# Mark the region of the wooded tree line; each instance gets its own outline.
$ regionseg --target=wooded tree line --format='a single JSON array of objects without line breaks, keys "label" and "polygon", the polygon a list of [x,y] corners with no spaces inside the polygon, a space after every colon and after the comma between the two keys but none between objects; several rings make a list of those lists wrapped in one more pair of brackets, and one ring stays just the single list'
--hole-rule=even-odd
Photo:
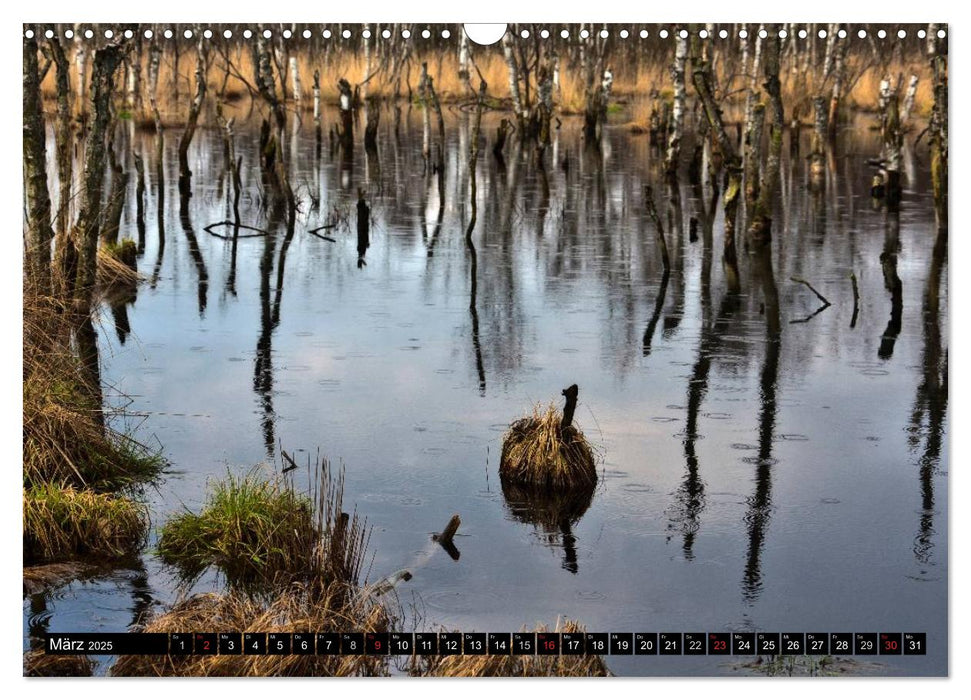
[{"label": "wooded tree line", "polygon": [[[420,25],[333,25],[327,39],[318,25],[217,26],[193,26],[135,25],[114,27],[109,38],[103,25],[35,26],[24,42],[24,150],[27,271],[39,289],[82,300],[95,283],[98,242],[117,243],[118,221],[130,175],[122,170],[112,137],[119,118],[142,118],[155,131],[160,154],[168,126],[179,127],[179,192],[184,202],[192,190],[188,154],[197,126],[219,124],[225,136],[227,154],[234,152],[233,120],[223,117],[226,103],[247,94],[266,119],[260,138],[260,163],[273,200],[293,217],[296,204],[286,159],[286,124],[311,108],[319,143],[325,130],[347,158],[354,152],[356,112],[367,111],[364,146],[375,149],[382,102],[392,106],[399,120],[401,99],[423,110],[423,149],[430,174],[443,168],[446,125],[444,101],[513,112],[493,137],[493,151],[500,156],[511,133],[519,144],[534,143],[539,163],[561,115],[582,114],[584,139],[593,147],[601,141],[610,106],[637,93],[649,99],[647,127],[671,178],[687,165],[689,178],[701,177],[701,162],[708,163],[708,179],[723,190],[726,248],[732,251],[739,200],[744,200],[753,238],[767,237],[784,132],[812,125],[812,162],[821,162],[825,148],[837,138],[847,99],[866,76],[881,76],[875,102],[885,145],[879,159],[881,184],[892,207],[899,194],[899,145],[922,88],[932,94],[927,127],[940,222],[946,223],[947,127],[946,44],[936,24],[919,29],[911,25],[697,25],[660,28],[655,25],[511,25],[500,43],[489,48],[471,44],[459,26],[436,25],[426,38]],[[53,203],[48,192],[45,110],[53,128],[58,202]],[[322,104],[329,85],[338,109],[338,120],[327,128]],[[136,204],[141,212],[146,189],[140,159],[136,159]],[[682,154],[686,128],[695,133],[694,153]],[[313,68],[311,100],[307,100],[303,75]],[[169,92],[161,83],[167,69]]]}]

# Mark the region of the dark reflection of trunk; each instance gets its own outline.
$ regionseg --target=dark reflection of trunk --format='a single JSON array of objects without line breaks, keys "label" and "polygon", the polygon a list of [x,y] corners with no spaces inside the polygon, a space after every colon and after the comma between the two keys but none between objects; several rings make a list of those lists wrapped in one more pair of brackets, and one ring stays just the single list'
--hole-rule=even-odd
[{"label": "dark reflection of trunk", "polygon": [[277,273],[276,286],[272,314],[272,326],[274,329],[280,324],[280,310],[284,285],[284,278],[286,258],[287,252],[294,235],[295,229],[295,213],[291,212],[288,216],[286,233],[282,242],[280,249],[277,266]]},{"label": "dark reflection of trunk", "polygon": [[237,296],[236,286],[237,260],[237,255],[239,231],[239,226],[238,224],[233,227],[233,236],[231,248],[230,268],[226,280],[226,288],[234,297]]},{"label": "dark reflection of trunk", "polygon": [[675,502],[668,530],[679,530],[682,537],[682,549],[686,559],[693,559],[693,545],[699,526],[699,518],[706,505],[705,484],[700,474],[700,467],[695,445],[699,437],[698,420],[700,409],[707,391],[712,360],[719,350],[738,306],[739,299],[736,294],[726,293],[722,300],[717,316],[712,323],[711,293],[712,231],[707,225],[703,228],[703,249],[700,298],[702,317],[702,331],[697,360],[693,366],[687,392],[687,410],[683,444],[686,468],[682,483],[675,493]]},{"label": "dark reflection of trunk", "polygon": [[124,345],[131,330],[130,321],[128,315],[128,306],[135,303],[136,297],[136,289],[133,285],[130,289],[120,290],[115,291],[108,302],[112,315],[114,325],[120,344]]},{"label": "dark reflection of trunk", "polygon": [[136,557],[132,563],[132,575],[129,580],[131,591],[132,604],[131,608],[132,620],[130,627],[136,628],[146,622],[151,612],[155,602],[150,584],[147,570],[141,557]]},{"label": "dark reflection of trunk", "polygon": [[930,565],[933,549],[935,498],[933,478],[939,469],[943,450],[948,397],[948,354],[942,343],[940,308],[940,290],[942,269],[947,255],[946,229],[941,231],[935,244],[922,305],[923,327],[922,378],[917,390],[909,428],[911,447],[917,449],[924,442],[919,459],[919,476],[921,507],[918,529],[913,549],[916,560],[922,566]]},{"label": "dark reflection of trunk", "polygon": [[100,427],[104,427],[104,418],[102,410],[103,401],[98,342],[97,332],[90,315],[86,315],[75,330],[75,340],[78,354],[81,364],[84,383],[92,404],[95,408],[92,412],[92,417]]},{"label": "dark reflection of trunk", "polygon": [[762,589],[761,556],[764,548],[765,532],[770,520],[772,504],[771,496],[773,459],[772,453],[777,410],[777,386],[781,345],[781,327],[778,292],[774,278],[770,248],[767,244],[756,248],[753,257],[753,268],[760,284],[763,294],[766,329],[765,359],[760,377],[760,399],[758,449],[754,493],[747,500],[746,522],[748,534],[748,546],[742,590],[745,600],[752,604],[759,596]]},{"label": "dark reflection of trunk", "polygon": [[158,193],[156,206],[158,246],[157,257],[150,282],[151,289],[155,289],[159,278],[163,261],[165,246],[165,233],[164,218],[165,196],[164,190],[165,186],[164,179],[164,143],[162,135],[158,134],[156,138],[156,172]]},{"label": "dark reflection of trunk", "polygon": [[658,293],[653,312],[644,333],[642,346],[643,348],[643,356],[648,357],[651,352],[652,343],[656,328],[664,307],[667,288],[670,276],[670,269],[664,269]]},{"label": "dark reflection of trunk", "polygon": [[264,444],[267,454],[271,455],[275,452],[273,390],[272,344],[273,318],[270,294],[270,282],[273,265],[273,256],[275,245],[274,236],[265,236],[264,241],[264,250],[260,260],[260,334],[257,341],[254,374],[254,390],[258,396],[262,412],[262,430],[264,438]]},{"label": "dark reflection of trunk", "polygon": [[183,196],[180,200],[180,222],[187,239],[189,247],[189,252],[197,271],[198,281],[198,305],[200,317],[204,315],[207,303],[208,279],[208,274],[191,221],[188,209],[188,198]]},{"label": "dark reflection of trunk", "polygon": [[501,488],[508,512],[515,520],[534,526],[550,548],[562,547],[563,553],[562,568],[575,575],[578,571],[577,541],[572,529],[580,520],[590,506],[595,490],[593,486],[574,491],[558,492],[512,483],[505,479],[501,479]]},{"label": "dark reflection of trunk", "polygon": [[[483,79],[478,97],[476,114],[470,142],[469,167],[470,191],[470,220],[466,230],[466,242],[470,257],[470,280],[471,286],[469,307],[472,327],[472,341],[478,377],[480,396],[485,396],[486,386],[486,378],[479,334],[479,318],[477,308],[477,256],[472,237],[477,221],[477,165],[483,101],[487,86]],[[441,217],[444,199],[440,203],[439,216]]]},{"label": "dark reflection of trunk", "polygon": [[880,260],[883,272],[885,287],[891,294],[891,314],[886,328],[881,338],[878,355],[882,359],[890,359],[893,353],[896,340],[901,330],[903,305],[902,294],[902,284],[897,272],[897,260],[900,247],[899,234],[899,213],[888,212],[885,223],[885,237],[883,250],[880,256]]},{"label": "dark reflection of trunk", "polygon": [[370,209],[363,197],[363,193],[360,193],[357,205],[357,251],[358,255],[357,266],[359,269],[366,266],[365,256],[370,244],[369,230],[370,220]]},{"label": "dark reflection of trunk", "polygon": [[680,186],[670,188],[668,219],[668,225],[670,233],[670,244],[674,251],[672,263],[672,270],[674,278],[673,293],[673,309],[663,315],[662,336],[670,339],[676,332],[684,314],[685,292],[685,272],[684,268],[685,252],[685,243],[683,229],[683,213]]}]

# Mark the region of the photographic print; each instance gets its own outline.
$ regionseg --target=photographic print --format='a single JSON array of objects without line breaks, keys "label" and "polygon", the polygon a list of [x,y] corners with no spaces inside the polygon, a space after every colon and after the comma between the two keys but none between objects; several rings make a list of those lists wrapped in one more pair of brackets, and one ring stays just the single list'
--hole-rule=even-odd
[{"label": "photographic print", "polygon": [[948,26],[944,24],[510,24],[490,38],[458,24],[276,24],[23,24],[23,675],[28,676],[948,676]]}]

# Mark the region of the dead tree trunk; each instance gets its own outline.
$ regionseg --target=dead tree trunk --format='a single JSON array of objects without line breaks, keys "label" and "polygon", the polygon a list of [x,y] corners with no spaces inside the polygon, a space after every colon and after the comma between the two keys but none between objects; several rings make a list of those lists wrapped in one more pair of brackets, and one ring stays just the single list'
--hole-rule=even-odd
[{"label": "dead tree trunk", "polygon": [[914,106],[919,79],[917,75],[911,75],[907,91],[903,103],[900,117],[901,123],[905,125],[909,119]]},{"label": "dead tree trunk", "polygon": [[338,127],[338,135],[340,145],[345,157],[350,157],[353,152],[353,92],[349,83],[344,77],[338,80],[340,121]]},{"label": "dead tree trunk", "polygon": [[745,134],[744,168],[744,193],[747,211],[753,211],[759,195],[760,177],[762,158],[762,148],[765,104],[759,103],[752,107]]},{"label": "dead tree trunk", "polygon": [[179,175],[179,191],[181,197],[186,198],[191,196],[191,172],[188,161],[188,150],[197,126],[198,119],[206,92],[206,55],[207,50],[201,41],[197,48],[197,57],[195,74],[196,90],[194,99],[190,106],[185,129],[180,140],[178,152],[180,174]]},{"label": "dead tree trunk", "polygon": [[59,193],[54,250],[54,272],[56,290],[62,299],[68,299],[73,292],[72,286],[76,276],[77,256],[76,242],[70,236],[71,227],[70,210],[72,198],[73,174],[73,131],[71,111],[70,63],[56,35],[49,42],[52,57],[56,67],[57,115],[55,138]]},{"label": "dead tree trunk", "polygon": [[320,81],[320,74],[319,70],[314,70],[313,101],[313,117],[315,128],[315,142],[316,154],[319,158],[321,147],[322,134],[321,123],[321,104]]},{"label": "dead tree trunk", "polygon": [[885,175],[884,189],[887,206],[889,211],[896,211],[899,207],[901,196],[901,186],[900,175],[902,136],[899,109],[899,103],[896,92],[891,90],[885,95],[882,125],[883,153],[883,168]]},{"label": "dead tree trunk", "polygon": [[569,430],[571,429],[578,398],[578,386],[574,384],[561,392],[565,399],[565,404],[560,427],[561,433],[561,439],[565,441],[569,439]]},{"label": "dead tree trunk", "polygon": [[826,163],[825,144],[828,137],[827,118],[825,99],[821,96],[817,96],[814,100],[814,128],[812,136],[810,159],[810,187],[817,190],[824,180]]},{"label": "dead tree trunk", "polygon": [[380,114],[380,110],[373,97],[365,100],[366,122],[364,138],[364,143],[366,151],[374,153],[377,149],[377,136]]},{"label": "dead tree trunk", "polygon": [[93,118],[85,151],[85,161],[82,182],[81,198],[75,238],[79,248],[78,288],[84,301],[89,301],[96,279],[98,241],[102,216],[101,206],[106,162],[106,138],[110,120],[110,103],[114,90],[114,74],[122,58],[122,51],[119,45],[111,44],[95,51],[91,86]]},{"label": "dead tree trunk", "polygon": [[127,98],[129,107],[133,110],[136,110],[142,105],[141,90],[142,38],[140,34],[136,34],[134,41],[135,47],[134,54],[129,63],[127,90]]},{"label": "dead tree trunk", "polygon": [[947,58],[940,51],[936,51],[932,57],[934,103],[933,104],[930,126],[930,148],[932,183],[938,231],[946,231],[948,227],[948,81]]},{"label": "dead tree trunk", "polygon": [[40,91],[40,78],[38,72],[38,46],[35,37],[24,39],[23,92],[23,155],[27,219],[26,271],[30,280],[40,294],[45,295],[51,292],[51,245],[54,235],[51,223],[51,203],[47,182],[45,134]]},{"label": "dead tree trunk", "polygon": [[510,91],[510,96],[512,100],[514,112],[516,116],[516,123],[520,134],[525,133],[524,122],[525,114],[519,86],[520,79],[519,74],[519,67],[513,49],[513,45],[514,39],[511,31],[507,31],[503,36],[502,41],[502,45],[505,59],[507,66]]},{"label": "dead tree trunk", "polygon": [[123,214],[126,193],[129,180],[129,174],[125,172],[115,156],[113,143],[109,142],[107,149],[111,174],[111,185],[105,211],[105,223],[100,232],[102,242],[109,245],[117,245],[118,237],[121,219]]},{"label": "dead tree trunk", "polygon": [[779,63],[780,41],[777,30],[773,29],[766,43],[764,66],[765,81],[764,86],[769,97],[770,113],[768,151],[760,185],[759,195],[749,229],[750,238],[757,243],[767,242],[771,236],[771,222],[772,204],[779,175],[783,137],[784,117],[779,76]]},{"label": "dead tree trunk", "polygon": [[843,87],[845,76],[845,61],[848,39],[836,40],[833,73],[834,78],[828,114],[828,138],[831,143],[835,143],[838,128],[840,103],[842,98]]},{"label": "dead tree trunk", "polygon": [[445,128],[443,115],[439,99],[434,87],[433,79],[427,73],[426,65],[423,63],[423,72],[426,76],[427,80],[427,90],[430,95],[432,107],[436,115],[439,135],[436,163],[438,173],[444,173],[445,132]]},{"label": "dead tree trunk", "polygon": [[674,97],[670,132],[665,163],[665,170],[668,175],[677,175],[680,157],[681,143],[683,135],[684,113],[686,100],[685,69],[687,54],[687,37],[683,37],[677,31],[674,62],[672,68],[672,77],[674,88]]},{"label": "dead tree trunk", "polygon": [[77,91],[80,120],[82,124],[86,122],[87,110],[87,95],[88,77],[87,73],[88,61],[88,55],[85,43],[82,37],[81,32],[77,26],[75,29],[75,41],[76,45],[75,58],[77,77]]},{"label": "dead tree trunk", "polygon": [[723,162],[728,181],[723,198],[725,219],[723,263],[730,292],[738,291],[739,280],[735,234],[739,196],[741,195],[741,165],[733,145],[726,132],[721,111],[713,97],[710,61],[703,57],[696,32],[691,32],[692,77],[695,90],[702,104],[709,127],[723,156]]},{"label": "dead tree trunk", "polygon": [[302,85],[299,72],[299,68],[297,56],[291,55],[289,59],[289,68],[291,80],[293,100],[299,104],[302,99]]},{"label": "dead tree trunk", "polygon": [[469,41],[464,29],[460,29],[459,59],[459,66],[458,77],[460,81],[473,96],[475,93],[471,83],[471,77],[469,69],[470,63]]},{"label": "dead tree trunk", "polygon": [[[296,205],[295,197],[290,184],[285,159],[284,137],[286,129],[286,114],[281,100],[277,98],[272,62],[267,42],[264,38],[261,29],[254,50],[256,81],[260,95],[273,112],[275,125],[275,136],[268,136],[264,153],[272,154],[272,162],[267,169],[277,195],[282,197],[287,207],[288,227],[292,224],[295,215]],[[350,142],[350,149],[352,152],[354,142]],[[346,80],[341,80],[346,86]],[[342,93],[342,108],[344,98]]]}]

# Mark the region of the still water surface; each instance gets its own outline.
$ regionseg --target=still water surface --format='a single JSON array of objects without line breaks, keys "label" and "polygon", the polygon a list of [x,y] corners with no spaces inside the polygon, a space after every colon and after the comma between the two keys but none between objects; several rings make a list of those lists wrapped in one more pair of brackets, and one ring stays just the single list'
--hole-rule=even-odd
[{"label": "still water surface", "polygon": [[[398,141],[385,114],[379,153],[342,164],[324,148],[318,158],[311,125],[293,130],[289,147],[300,210],[294,235],[261,212],[256,130],[239,130],[236,147],[243,160],[242,220],[273,234],[229,242],[204,232],[205,225],[231,217],[231,193],[219,132],[200,129],[191,149],[194,195],[180,217],[175,135],[167,135],[161,245],[152,134],[126,135],[145,158],[148,181],[147,228],[138,267],[146,278],[132,304],[103,308],[99,338],[110,403],[124,406],[143,441],[160,442],[175,471],[150,498],[155,527],[184,507],[199,509],[209,480],[259,467],[271,474],[281,446],[302,462],[319,451],[347,469],[345,497],[372,525],[370,580],[409,567],[415,577],[399,589],[413,626],[508,632],[570,616],[594,631],[927,631],[929,656],[877,660],[883,673],[938,674],[947,672],[947,492],[946,415],[947,267],[932,256],[935,228],[926,157],[910,154],[900,221],[870,203],[867,158],[877,154],[876,137],[861,119],[830,164],[824,193],[811,193],[803,156],[786,150],[771,253],[763,262],[740,250],[742,295],[727,295],[721,260],[722,216],[709,191],[681,183],[679,207],[671,204],[647,137],[609,128],[600,154],[585,151],[575,121],[564,122],[545,173],[511,148],[500,165],[485,146],[479,159],[475,303],[470,309],[472,260],[464,235],[469,220],[468,115],[451,113],[444,180],[423,175],[420,113],[404,111]],[[502,433],[511,421],[574,382],[581,388],[577,422],[600,453],[602,478],[593,499],[557,524],[538,522],[522,504],[504,498],[497,472]],[[143,612],[176,600],[175,579],[149,551],[137,564],[24,601],[25,646],[29,630],[122,631]],[[637,675],[727,672],[716,658],[610,658],[612,671]],[[666,278],[642,198],[651,183],[671,246],[672,270]],[[354,219],[358,187],[367,190],[372,219],[370,246],[360,267]],[[429,540],[455,512],[462,516],[456,561]],[[781,332],[770,333],[763,291],[770,282],[777,288]],[[816,314],[821,301],[791,277],[805,278],[833,304]],[[348,215],[349,223],[320,231],[333,243],[306,231]],[[859,279],[860,311],[853,322],[852,271]],[[122,233],[137,237],[133,207],[125,216]],[[893,255],[901,290],[894,304]]]}]

